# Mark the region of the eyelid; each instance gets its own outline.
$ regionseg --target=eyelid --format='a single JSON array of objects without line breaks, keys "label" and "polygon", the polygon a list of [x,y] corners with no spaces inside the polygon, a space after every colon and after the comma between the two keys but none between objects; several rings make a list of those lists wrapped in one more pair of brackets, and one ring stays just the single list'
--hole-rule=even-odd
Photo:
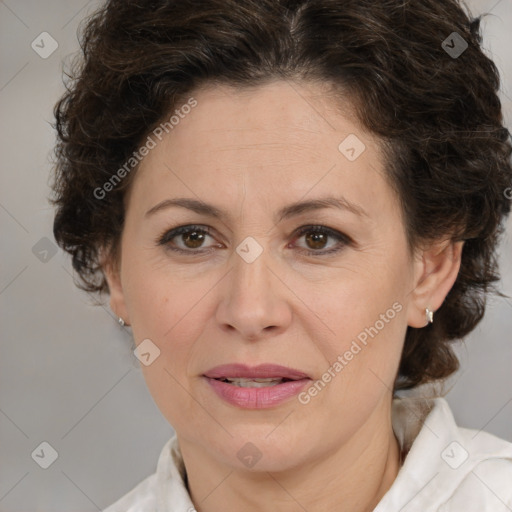
[{"label": "eyelid", "polygon": [[304,233],[311,232],[322,233],[338,241],[334,248],[329,249],[311,250],[312,249],[298,248],[301,252],[309,256],[320,256],[338,253],[347,245],[353,245],[353,241],[352,238],[342,232],[321,224],[311,224],[302,226],[295,231],[294,236],[294,241],[298,238],[302,237]]},{"label": "eyelid", "polygon": [[306,232],[312,231],[313,232],[318,232],[327,234],[335,238],[344,240],[348,243],[352,241],[350,237],[342,232],[324,225],[318,224],[311,224],[302,226],[295,231],[295,236],[302,236]]},{"label": "eyelid", "polygon": [[157,238],[157,243],[162,245],[167,243],[174,238],[185,232],[194,231],[199,231],[212,236],[212,230],[209,226],[203,225],[188,224],[184,224],[170,229],[165,230],[163,234]]}]

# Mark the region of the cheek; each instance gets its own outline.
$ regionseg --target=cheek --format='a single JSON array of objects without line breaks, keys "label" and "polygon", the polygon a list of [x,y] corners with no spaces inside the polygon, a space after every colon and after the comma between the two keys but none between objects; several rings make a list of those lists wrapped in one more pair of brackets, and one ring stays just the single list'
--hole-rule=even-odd
[{"label": "cheek", "polygon": [[201,301],[209,288],[204,280],[196,280],[185,284],[175,276],[171,277],[161,270],[153,274],[149,271],[143,279],[132,275],[129,286],[130,308],[133,335],[137,344],[148,337],[159,349],[159,356],[148,366],[140,365],[149,391],[159,409],[173,427],[186,429],[192,423],[204,420],[201,411],[192,406],[189,387],[194,361],[199,360],[201,355],[200,347],[196,340],[201,339],[201,333],[207,320],[206,302]]},{"label": "cheek", "polygon": [[204,275],[192,277],[180,275],[179,269],[166,267],[165,263],[147,264],[140,258],[127,258],[125,268],[126,273],[125,296],[133,334],[136,344],[148,338],[159,348],[161,354],[158,360],[162,365],[161,370],[167,369],[172,375],[185,374],[188,369],[188,362],[197,356],[196,340],[200,339],[202,331],[213,314],[211,310],[205,311],[209,307],[206,298],[216,281],[213,276]]},{"label": "cheek", "polygon": [[161,338],[163,332],[168,331],[183,315],[182,310],[188,302],[188,297],[194,294],[195,283],[182,283],[175,269],[166,268],[166,262],[160,257],[156,260],[152,250],[147,251],[130,249],[136,245],[127,240],[125,255],[122,268],[123,278],[123,291],[133,330],[137,340],[139,336]]},{"label": "cheek", "polygon": [[358,271],[345,274],[344,278],[317,289],[318,291],[310,300],[315,306],[315,310],[328,328],[323,337],[314,336],[315,340],[326,360],[326,371],[337,362],[330,372],[344,377],[336,379],[333,387],[340,398],[343,394],[356,392],[358,397],[363,388],[368,396],[378,388],[382,391],[387,387],[392,387],[400,357],[407,326],[406,303],[409,283],[408,260],[404,255],[396,253],[388,256],[387,260],[381,257],[377,258],[371,265],[361,266]]},{"label": "cheek", "polygon": [[328,363],[341,360],[344,373],[350,367],[353,378],[361,378],[361,367],[366,371],[371,367],[385,372],[392,371],[399,359],[406,326],[405,309],[400,297],[392,293],[384,293],[380,290],[370,290],[350,288],[338,293],[329,302],[316,301],[318,309],[328,328],[324,337],[314,337]]}]

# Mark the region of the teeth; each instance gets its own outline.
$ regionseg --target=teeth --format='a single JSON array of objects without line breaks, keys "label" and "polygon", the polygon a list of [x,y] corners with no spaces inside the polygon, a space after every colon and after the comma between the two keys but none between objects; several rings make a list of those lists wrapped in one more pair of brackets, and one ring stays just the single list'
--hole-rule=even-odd
[{"label": "teeth", "polygon": [[283,382],[283,378],[255,378],[251,379],[245,378],[227,378],[223,380],[240,387],[253,388],[260,388],[269,386],[273,386],[279,384]]}]

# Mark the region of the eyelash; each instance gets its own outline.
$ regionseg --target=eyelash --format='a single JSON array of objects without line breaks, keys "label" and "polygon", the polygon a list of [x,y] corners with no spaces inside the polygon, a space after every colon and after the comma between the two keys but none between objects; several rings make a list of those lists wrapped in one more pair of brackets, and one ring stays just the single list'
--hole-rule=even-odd
[{"label": "eyelash", "polygon": [[[320,225],[307,225],[298,229],[294,235],[294,238],[299,238],[306,233],[310,232],[327,235],[338,240],[338,244],[333,248],[326,250],[314,250],[300,249],[300,252],[308,256],[322,256],[340,252],[346,246],[352,243],[350,237],[328,227]],[[192,255],[203,254],[209,251],[209,249],[186,250],[168,245],[170,241],[180,235],[191,232],[197,232],[201,234],[205,234],[213,237],[210,227],[205,226],[193,225],[184,225],[167,231],[157,240],[157,244],[162,246],[165,245],[170,250],[183,254]]]}]

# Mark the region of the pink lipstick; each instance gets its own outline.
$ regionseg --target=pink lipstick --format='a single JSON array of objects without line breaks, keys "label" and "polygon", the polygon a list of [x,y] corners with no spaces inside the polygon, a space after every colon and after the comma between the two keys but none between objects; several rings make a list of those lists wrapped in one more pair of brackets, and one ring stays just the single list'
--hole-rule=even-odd
[{"label": "pink lipstick", "polygon": [[215,367],[205,373],[204,376],[211,387],[219,397],[234,406],[249,409],[261,409],[276,406],[299,393],[312,379],[306,374],[301,371],[274,364],[262,364],[254,367],[250,367],[242,364],[229,364]]}]

